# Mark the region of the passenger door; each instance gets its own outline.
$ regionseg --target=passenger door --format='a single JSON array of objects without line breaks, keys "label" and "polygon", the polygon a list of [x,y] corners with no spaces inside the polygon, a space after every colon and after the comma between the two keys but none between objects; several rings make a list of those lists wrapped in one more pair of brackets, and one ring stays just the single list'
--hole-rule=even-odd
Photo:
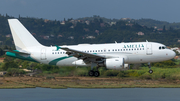
[{"label": "passenger door", "polygon": [[147,43],[146,46],[146,54],[148,55],[152,55],[152,44]]}]

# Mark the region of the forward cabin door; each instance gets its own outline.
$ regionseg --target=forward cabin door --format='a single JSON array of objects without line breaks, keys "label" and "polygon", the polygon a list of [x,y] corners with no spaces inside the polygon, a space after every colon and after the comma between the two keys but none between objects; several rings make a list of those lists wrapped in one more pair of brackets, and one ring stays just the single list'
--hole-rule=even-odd
[{"label": "forward cabin door", "polygon": [[43,48],[41,50],[41,60],[46,60],[46,50],[47,49]]},{"label": "forward cabin door", "polygon": [[146,54],[148,55],[152,55],[152,44],[147,43],[146,46]]}]

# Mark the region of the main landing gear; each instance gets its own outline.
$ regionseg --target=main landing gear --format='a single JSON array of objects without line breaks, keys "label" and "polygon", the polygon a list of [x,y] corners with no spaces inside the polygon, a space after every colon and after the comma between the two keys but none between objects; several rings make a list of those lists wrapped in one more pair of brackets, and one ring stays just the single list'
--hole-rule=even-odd
[{"label": "main landing gear", "polygon": [[[92,76],[98,77],[100,74],[98,70],[99,66],[98,68],[97,64],[93,63],[91,63],[91,70],[88,72],[89,76],[93,77]],[[94,65],[95,66],[97,66],[96,69],[96,71],[93,70]]]},{"label": "main landing gear", "polygon": [[99,71],[96,71],[90,70],[88,74],[90,74],[88,75],[92,77],[93,76],[98,77],[100,75]]},{"label": "main landing gear", "polygon": [[149,61],[148,65],[149,69],[149,73],[152,74],[153,72],[153,70],[151,70],[151,66]]}]

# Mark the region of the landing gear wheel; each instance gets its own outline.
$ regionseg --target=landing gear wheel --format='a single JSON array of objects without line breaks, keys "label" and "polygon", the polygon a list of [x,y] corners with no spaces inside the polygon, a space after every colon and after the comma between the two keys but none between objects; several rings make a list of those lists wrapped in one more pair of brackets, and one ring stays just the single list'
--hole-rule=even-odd
[{"label": "landing gear wheel", "polygon": [[100,75],[99,71],[95,71],[94,74],[95,77],[98,77]]},{"label": "landing gear wheel", "polygon": [[90,70],[88,74],[90,75],[88,76],[94,76],[94,71],[92,70],[91,71]]},{"label": "landing gear wheel", "polygon": [[149,73],[152,74],[153,72],[153,70],[149,70]]}]

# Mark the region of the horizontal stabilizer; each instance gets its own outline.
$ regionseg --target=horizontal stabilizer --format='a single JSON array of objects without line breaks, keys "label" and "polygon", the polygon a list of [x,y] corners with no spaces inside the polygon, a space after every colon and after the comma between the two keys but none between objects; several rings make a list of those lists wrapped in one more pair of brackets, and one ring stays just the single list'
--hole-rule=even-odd
[{"label": "horizontal stabilizer", "polygon": [[14,53],[21,55],[30,55],[30,53],[23,52],[19,52],[16,50],[11,51],[9,50],[5,50],[3,51]]}]

